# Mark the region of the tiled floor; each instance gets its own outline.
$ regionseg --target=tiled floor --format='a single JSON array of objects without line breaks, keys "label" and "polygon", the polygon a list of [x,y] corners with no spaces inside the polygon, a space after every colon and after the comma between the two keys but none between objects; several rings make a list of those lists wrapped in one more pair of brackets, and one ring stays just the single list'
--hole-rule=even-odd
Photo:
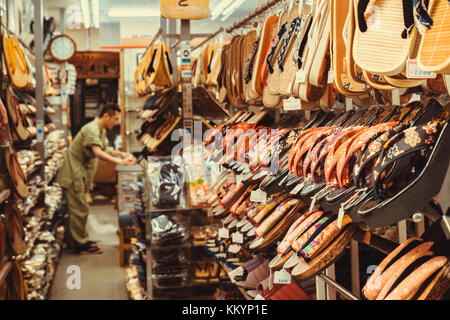
[{"label": "tiled floor", "polygon": [[[119,253],[118,249],[117,222],[118,224],[117,212],[112,204],[106,204],[92,204],[91,211],[88,220],[88,232],[92,240],[99,240],[104,250],[103,254],[97,255],[80,255],[67,251],[63,253],[58,268],[49,297],[50,300],[124,300],[128,299],[125,280],[126,276],[126,272],[125,268],[119,266]],[[74,265],[78,266],[80,271],[81,285],[81,289],[70,289],[71,285],[68,286],[67,283],[73,273],[67,272],[69,267]]]}]

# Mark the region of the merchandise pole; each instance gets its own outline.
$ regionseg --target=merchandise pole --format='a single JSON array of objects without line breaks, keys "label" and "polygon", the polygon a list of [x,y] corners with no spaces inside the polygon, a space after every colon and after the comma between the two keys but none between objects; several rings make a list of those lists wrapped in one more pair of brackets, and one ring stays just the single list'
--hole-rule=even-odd
[{"label": "merchandise pole", "polygon": [[[190,28],[190,20],[181,20],[181,35],[180,39],[181,43],[181,80],[182,84],[183,106],[183,126],[186,132],[192,136],[193,132],[193,117],[192,94],[192,85],[191,80],[192,76],[191,55],[191,48],[190,43],[191,39]],[[183,142],[186,144],[186,141]]]},{"label": "merchandise pole", "polygon": [[125,107],[126,99],[125,87],[124,60],[124,53],[125,55],[124,49],[120,49],[120,76],[121,74],[119,81],[120,100],[121,118],[121,126],[122,148],[122,152],[127,152],[127,148],[126,141],[127,143],[126,127],[127,129],[126,120],[126,111]]},{"label": "merchandise pole", "polygon": [[[62,62],[60,66],[61,100],[61,114],[60,112],[61,120],[61,124],[64,132],[64,136],[67,147],[68,145],[68,123],[69,105],[66,85],[67,81],[67,73],[66,62]],[[60,30],[61,34],[65,34],[65,12],[64,8],[60,8]]]},{"label": "merchandise pole", "polygon": [[[36,85],[35,94],[37,110],[36,115],[37,137],[37,143],[36,147],[43,162],[45,163],[44,136],[44,93],[43,54],[43,13],[43,7],[42,0],[34,0],[34,23],[35,45],[35,58],[36,80]],[[43,164],[40,168],[39,173],[41,179],[45,184],[45,167]]]},{"label": "merchandise pole", "polygon": [[[408,237],[407,234],[407,225],[406,220],[403,220],[398,222],[398,232],[399,244],[400,244],[406,241]],[[395,105],[400,105],[400,93],[399,89],[395,89],[393,90],[392,91],[392,104]]]},{"label": "merchandise pole", "polygon": [[[169,45],[172,50],[170,51],[172,51],[170,56],[171,60],[171,63],[173,67],[173,74],[172,74],[174,86],[178,88],[178,71],[177,64],[178,66],[177,59],[177,54],[176,50],[173,50],[174,47],[177,42],[177,40],[173,38],[169,38]],[[173,19],[168,19],[169,25],[169,34],[176,34],[177,32],[177,20]]]}]

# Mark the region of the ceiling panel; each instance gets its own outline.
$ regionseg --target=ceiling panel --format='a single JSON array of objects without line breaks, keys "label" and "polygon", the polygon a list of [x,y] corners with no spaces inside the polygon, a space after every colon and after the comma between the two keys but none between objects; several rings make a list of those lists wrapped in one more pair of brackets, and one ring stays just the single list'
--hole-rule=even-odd
[{"label": "ceiling panel", "polygon": [[[100,23],[109,23],[120,22],[124,37],[133,36],[147,36],[156,33],[159,27],[159,17],[108,17],[108,11],[112,8],[147,8],[159,10],[159,0],[99,0],[100,8]],[[221,27],[229,27],[235,22],[244,17],[254,10],[257,5],[257,1],[253,0],[251,1],[244,1],[236,11],[224,21],[220,21],[223,16],[212,21],[210,17],[203,20],[192,20],[191,25],[191,33],[212,33],[216,31]],[[45,0],[44,5],[47,15],[52,15],[59,23],[59,12],[55,9],[63,8],[67,8],[71,5],[76,5],[80,6],[80,0]],[[212,11],[218,3],[225,0],[210,0],[210,7]]]}]

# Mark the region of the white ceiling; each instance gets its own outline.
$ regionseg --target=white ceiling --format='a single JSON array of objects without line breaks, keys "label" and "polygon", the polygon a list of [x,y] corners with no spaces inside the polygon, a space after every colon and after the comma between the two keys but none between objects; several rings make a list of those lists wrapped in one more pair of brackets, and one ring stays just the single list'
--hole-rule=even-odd
[{"label": "white ceiling", "polygon": [[[156,33],[159,28],[160,22],[160,17],[150,17],[116,18],[112,18],[107,15],[110,8],[140,8],[144,7],[159,10],[159,0],[99,0],[100,10],[100,23],[108,23],[121,22],[121,37],[136,36],[148,36]],[[218,17],[214,22],[209,18],[202,20],[193,20],[191,23],[191,33],[213,33],[221,27],[226,27],[230,26],[235,22],[252,12],[257,6],[257,0],[252,0],[244,2],[236,12],[223,22]],[[59,25],[60,8],[65,9],[72,5],[77,5],[81,7],[80,0],[44,0],[44,8],[47,16],[53,16]],[[210,8],[213,9],[220,0],[210,0]]]}]

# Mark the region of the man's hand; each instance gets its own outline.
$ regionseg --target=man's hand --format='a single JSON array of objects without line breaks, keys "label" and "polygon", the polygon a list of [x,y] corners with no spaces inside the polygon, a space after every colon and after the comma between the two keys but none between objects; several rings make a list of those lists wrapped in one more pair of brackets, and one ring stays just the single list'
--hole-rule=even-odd
[{"label": "man's hand", "polygon": [[131,154],[126,152],[122,152],[117,150],[113,150],[115,151],[111,152],[111,155],[115,157],[118,157],[125,160],[128,159],[130,159],[136,162],[136,158]]},{"label": "man's hand", "polygon": [[128,153],[123,153],[123,154],[122,158],[126,160],[130,160],[135,162],[133,163],[136,163],[136,159],[132,154]]},{"label": "man's hand", "polygon": [[121,165],[129,166],[134,165],[136,164],[136,160],[132,158],[135,158],[133,157],[131,158],[121,159],[119,162],[120,166]]},{"label": "man's hand", "polygon": [[131,154],[127,154],[125,158],[122,156],[126,154],[125,153],[114,151],[110,154],[105,153],[101,148],[100,146],[96,145],[95,145],[91,147],[91,148],[95,156],[100,159],[113,163],[117,165],[134,165],[136,164],[136,160]]}]

